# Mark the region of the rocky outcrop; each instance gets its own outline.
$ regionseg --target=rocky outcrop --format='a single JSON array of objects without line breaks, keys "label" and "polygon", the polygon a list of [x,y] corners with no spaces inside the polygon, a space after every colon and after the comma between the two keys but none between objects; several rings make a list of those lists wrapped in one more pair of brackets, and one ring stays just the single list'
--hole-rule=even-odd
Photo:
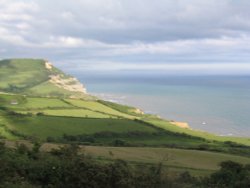
[{"label": "rocky outcrop", "polygon": [[51,75],[49,75],[50,80],[48,81],[51,83],[60,88],[64,89],[68,91],[74,92],[78,92],[86,94],[87,93],[86,89],[83,84],[79,83],[81,82],[76,79],[76,78],[69,76],[67,76],[63,74],[54,74],[56,73],[52,71],[53,69],[53,64],[47,61],[45,63],[45,68],[51,71]]},{"label": "rocky outcrop", "polygon": [[63,78],[62,75],[51,75],[49,76],[50,78],[49,82],[53,83],[56,86],[60,88],[62,88],[66,90],[74,92],[78,92],[87,93],[86,90],[86,89],[77,79],[73,77],[67,78]]}]

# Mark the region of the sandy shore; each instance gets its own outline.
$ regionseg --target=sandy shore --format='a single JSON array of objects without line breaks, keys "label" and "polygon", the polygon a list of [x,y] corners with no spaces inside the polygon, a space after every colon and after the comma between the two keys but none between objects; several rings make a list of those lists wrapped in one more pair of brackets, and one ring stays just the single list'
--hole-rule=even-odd
[{"label": "sandy shore", "polygon": [[179,122],[171,121],[173,122],[169,122],[172,124],[179,127],[184,128],[190,129],[189,124],[185,122]]}]

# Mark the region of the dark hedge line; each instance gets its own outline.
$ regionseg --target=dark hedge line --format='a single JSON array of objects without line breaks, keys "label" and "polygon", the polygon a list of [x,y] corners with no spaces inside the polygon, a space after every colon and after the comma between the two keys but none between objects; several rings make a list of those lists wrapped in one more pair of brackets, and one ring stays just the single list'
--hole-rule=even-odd
[{"label": "dark hedge line", "polygon": [[155,188],[164,188],[168,187],[173,188],[209,187],[214,188],[245,188],[250,187],[250,165],[243,165],[230,161],[220,163],[221,169],[207,177],[203,178],[192,177],[188,172],[184,172],[179,175],[174,177],[169,177],[168,174],[163,172],[163,166],[160,164],[156,166],[133,166],[122,160],[118,160],[108,163],[97,162],[89,156],[83,154],[79,154],[79,147],[76,145],[65,146],[57,150],[53,150],[49,153],[39,152],[40,144],[35,142],[32,149],[28,149],[25,145],[19,145],[14,149],[5,148],[4,144],[0,143],[0,187],[4,188],[83,188]]}]

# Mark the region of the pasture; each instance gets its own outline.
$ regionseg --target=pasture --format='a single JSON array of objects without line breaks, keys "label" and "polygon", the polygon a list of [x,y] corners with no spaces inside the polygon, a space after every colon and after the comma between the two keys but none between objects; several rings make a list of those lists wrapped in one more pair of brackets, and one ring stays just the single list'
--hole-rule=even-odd
[{"label": "pasture", "polygon": [[107,114],[118,116],[131,119],[131,118],[135,118],[135,116],[132,116],[125,113],[122,113],[114,109],[102,104],[97,101],[89,101],[83,100],[69,99],[65,99],[65,101],[66,101],[73,105],[77,107],[90,109],[94,111],[101,112],[103,112]]},{"label": "pasture", "polygon": [[14,130],[22,134],[27,135],[33,136],[44,140],[48,137],[60,137],[66,134],[70,135],[89,134],[93,134],[99,132],[111,131],[114,132],[119,133],[133,131],[154,132],[158,131],[156,129],[134,121],[125,119],[96,118],[79,118],[67,117],[45,116],[33,116],[29,117],[25,116],[21,116],[17,117],[12,117],[7,120],[9,129]]}]

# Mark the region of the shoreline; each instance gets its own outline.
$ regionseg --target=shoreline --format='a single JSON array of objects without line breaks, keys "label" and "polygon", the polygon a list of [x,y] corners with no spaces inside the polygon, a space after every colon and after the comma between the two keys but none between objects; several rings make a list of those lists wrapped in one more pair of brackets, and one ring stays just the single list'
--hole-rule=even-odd
[{"label": "shoreline", "polygon": [[[102,98],[100,99],[105,100],[111,102],[112,102],[123,105],[128,105],[135,108],[139,113],[143,114],[147,114],[143,109],[137,107],[130,104],[119,101],[113,97],[112,96],[112,94],[110,95],[111,94],[99,93],[90,93],[90,95],[92,95],[98,98]],[[164,119],[169,121],[172,125],[185,129],[190,129],[190,130],[192,129],[189,124],[190,123],[184,122],[183,122],[175,120],[170,120],[163,118]],[[155,115],[159,117],[161,116],[157,114],[153,114]],[[105,97],[105,95],[107,96],[111,96],[111,97],[107,98],[108,97]],[[147,113],[149,114],[151,113]]]},{"label": "shoreline", "polygon": [[[245,135],[233,134],[235,133],[229,132],[225,132],[227,131],[221,132],[217,132],[206,130],[199,128],[195,128],[190,125],[187,121],[182,121],[179,119],[171,118],[171,119],[167,117],[162,117],[174,126],[181,128],[205,133],[220,137],[232,137],[245,138],[249,138],[249,136]],[[145,112],[143,107],[137,107],[125,100],[127,97],[124,95],[119,96],[114,93],[106,93],[100,92],[102,93],[92,92],[90,94],[100,99],[112,102],[124,105],[127,105],[136,108],[142,109],[142,111],[146,114],[150,114],[155,115],[159,117],[158,113],[154,113],[153,111],[146,110]]]},{"label": "shoreline", "polygon": [[170,122],[171,124],[184,129],[191,129],[191,128],[187,122],[171,121]]}]

